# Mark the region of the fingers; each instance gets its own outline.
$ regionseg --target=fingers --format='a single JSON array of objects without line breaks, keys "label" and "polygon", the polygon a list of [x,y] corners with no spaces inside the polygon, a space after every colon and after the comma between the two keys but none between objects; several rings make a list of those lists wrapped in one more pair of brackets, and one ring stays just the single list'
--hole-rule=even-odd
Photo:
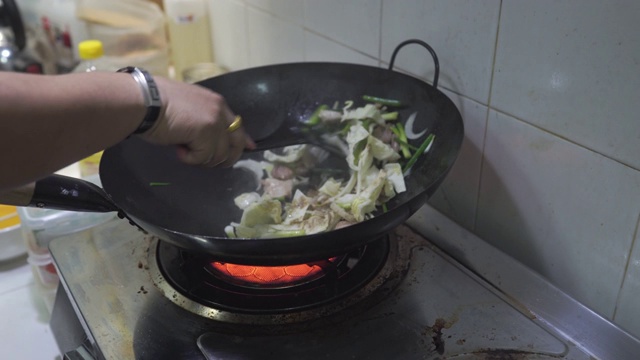
[{"label": "fingers", "polygon": [[228,149],[228,155],[227,160],[220,164],[221,167],[231,167],[242,155],[243,151],[245,147],[245,142],[246,136],[243,129],[239,129],[235,131],[228,134],[230,139]]},{"label": "fingers", "polygon": [[[218,129],[209,135],[198,134],[198,138],[187,145],[179,147],[178,152],[179,159],[188,164],[209,167],[231,167],[241,156],[245,148],[255,148],[255,144],[251,138],[247,135],[242,127],[230,131],[226,126],[223,131]],[[226,115],[226,118],[234,119],[235,116]]]},{"label": "fingers", "polygon": [[152,143],[166,145],[177,145],[177,157],[186,164],[210,167],[230,167],[240,158],[244,149],[253,149],[257,146],[246,133],[241,125],[241,120],[234,122],[236,116],[228,106],[223,96],[200,86],[181,83],[158,77],[157,81],[163,101],[163,110],[154,128],[140,135],[143,139]]}]

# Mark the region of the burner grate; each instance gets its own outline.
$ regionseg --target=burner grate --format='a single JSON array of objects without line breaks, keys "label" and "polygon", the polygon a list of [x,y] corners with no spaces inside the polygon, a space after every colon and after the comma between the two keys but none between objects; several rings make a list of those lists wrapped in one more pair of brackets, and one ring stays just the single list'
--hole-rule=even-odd
[{"label": "burner grate", "polygon": [[[159,242],[157,250],[157,261],[159,269],[169,285],[183,295],[195,302],[214,309],[249,314],[279,314],[318,307],[335,301],[351,294],[369,282],[379,271],[388,259],[390,240],[386,237],[338,257],[290,267],[291,274],[300,275],[300,269],[306,268],[306,276],[273,276],[279,272],[284,273],[287,267],[242,266],[212,261],[211,257],[189,252],[164,242]],[[263,271],[262,277],[272,276],[271,282],[259,282],[255,276],[256,271]],[[220,270],[233,269],[233,274],[242,276],[231,276],[229,272]],[[264,275],[266,270],[271,275]]]}]

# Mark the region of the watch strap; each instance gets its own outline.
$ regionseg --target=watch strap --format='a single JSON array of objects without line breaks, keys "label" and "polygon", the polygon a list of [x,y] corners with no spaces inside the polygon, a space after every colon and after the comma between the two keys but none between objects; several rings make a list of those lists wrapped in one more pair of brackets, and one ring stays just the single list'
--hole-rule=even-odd
[{"label": "watch strap", "polygon": [[145,116],[139,126],[134,132],[134,134],[140,134],[145,132],[151,128],[159,117],[162,105],[159,90],[152,76],[144,69],[137,67],[127,66],[116,71],[119,72],[123,72],[131,74],[140,87],[143,94],[144,102],[145,106],[147,109]]}]

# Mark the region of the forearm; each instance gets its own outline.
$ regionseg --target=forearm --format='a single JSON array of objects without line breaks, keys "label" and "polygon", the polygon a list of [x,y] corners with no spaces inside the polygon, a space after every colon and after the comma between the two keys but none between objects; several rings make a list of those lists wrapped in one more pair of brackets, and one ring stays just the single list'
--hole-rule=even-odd
[{"label": "forearm", "polygon": [[4,172],[0,179],[0,189],[14,187],[40,178],[80,159],[123,140],[137,128],[145,113],[142,96],[138,86],[128,73],[93,73],[50,76],[0,73],[0,159]]}]

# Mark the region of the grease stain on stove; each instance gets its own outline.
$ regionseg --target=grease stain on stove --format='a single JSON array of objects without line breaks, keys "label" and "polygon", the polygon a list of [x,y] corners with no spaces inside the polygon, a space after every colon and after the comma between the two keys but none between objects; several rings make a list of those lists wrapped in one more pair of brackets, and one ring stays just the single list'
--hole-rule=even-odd
[{"label": "grease stain on stove", "polygon": [[[450,329],[458,320],[457,316],[455,316],[450,320],[446,320],[442,318],[437,318],[432,326],[425,328],[421,334],[424,338],[431,338],[431,343],[433,346],[433,350],[430,352],[435,352],[439,354],[439,355],[443,355],[445,351],[445,339],[451,339],[451,336],[445,337],[444,338],[443,329]],[[456,341],[459,345],[460,340]],[[464,343],[465,339],[461,341]]]}]

